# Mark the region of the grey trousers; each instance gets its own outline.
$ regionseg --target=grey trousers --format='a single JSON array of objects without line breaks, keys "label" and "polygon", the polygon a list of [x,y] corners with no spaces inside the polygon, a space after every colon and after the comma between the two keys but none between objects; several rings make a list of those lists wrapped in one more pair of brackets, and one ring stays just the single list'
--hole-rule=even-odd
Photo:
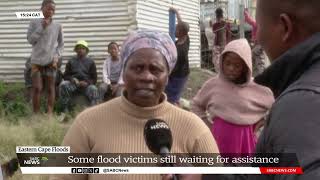
[{"label": "grey trousers", "polygon": [[102,83],[101,85],[100,83],[99,90],[99,97],[100,95],[99,100],[100,102],[104,102],[106,98],[108,101],[108,99],[112,99],[112,98],[121,96],[122,90],[123,89],[120,85],[116,93],[114,94],[116,95],[112,95],[112,93],[111,84]]},{"label": "grey trousers", "polygon": [[71,81],[62,81],[59,87],[59,91],[60,97],[61,102],[64,107],[68,107],[70,104],[71,99],[72,97],[75,93],[79,93],[83,94],[89,99],[90,103],[90,105],[95,105],[97,104],[99,99],[99,95],[97,87],[94,85],[89,85],[88,87],[84,88],[78,88],[75,84],[70,82]]}]

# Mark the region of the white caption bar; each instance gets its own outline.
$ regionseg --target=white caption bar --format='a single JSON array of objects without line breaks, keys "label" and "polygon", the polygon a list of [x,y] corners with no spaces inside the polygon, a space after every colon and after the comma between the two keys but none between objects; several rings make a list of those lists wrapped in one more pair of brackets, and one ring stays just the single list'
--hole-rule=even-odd
[{"label": "white caption bar", "polygon": [[22,174],[261,174],[259,167],[89,167],[31,167],[21,167]]},{"label": "white caption bar", "polygon": [[70,153],[70,146],[17,146],[16,149],[16,153]]},{"label": "white caption bar", "polygon": [[43,13],[40,11],[35,12],[37,11],[35,11],[31,11],[33,12],[16,12],[16,15],[18,19],[33,19],[40,18],[44,18]]}]

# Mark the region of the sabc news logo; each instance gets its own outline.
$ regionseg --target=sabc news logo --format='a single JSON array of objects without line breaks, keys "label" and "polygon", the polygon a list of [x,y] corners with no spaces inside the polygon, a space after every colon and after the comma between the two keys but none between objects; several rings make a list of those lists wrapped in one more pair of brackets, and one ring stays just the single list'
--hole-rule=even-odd
[{"label": "sabc news logo", "polygon": [[42,157],[29,157],[29,159],[25,160],[24,161],[24,165],[41,165],[39,164],[44,165],[48,160],[48,158],[44,156]]}]

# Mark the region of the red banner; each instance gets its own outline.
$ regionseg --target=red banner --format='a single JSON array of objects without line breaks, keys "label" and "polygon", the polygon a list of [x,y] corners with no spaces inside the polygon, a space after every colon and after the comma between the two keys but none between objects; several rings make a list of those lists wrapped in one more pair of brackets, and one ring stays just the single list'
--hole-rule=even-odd
[{"label": "red banner", "polygon": [[260,170],[261,174],[303,174],[303,171],[301,167],[260,167]]}]

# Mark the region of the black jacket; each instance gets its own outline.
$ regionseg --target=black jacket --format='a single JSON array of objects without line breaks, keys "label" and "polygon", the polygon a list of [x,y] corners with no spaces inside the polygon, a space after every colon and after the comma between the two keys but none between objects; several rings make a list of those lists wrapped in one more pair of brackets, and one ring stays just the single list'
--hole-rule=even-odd
[{"label": "black jacket", "polygon": [[175,77],[182,78],[188,76],[190,72],[189,65],[189,60],[188,56],[190,44],[190,42],[189,35],[186,40],[183,44],[179,45],[176,41],[177,55],[177,61],[175,66],[170,75],[170,77]]},{"label": "black jacket", "polygon": [[81,81],[85,81],[90,84],[96,84],[97,80],[97,73],[96,66],[94,61],[87,57],[80,59],[78,57],[74,57],[66,63],[66,67],[64,75],[64,79],[67,80],[71,80],[72,78],[76,78]]},{"label": "black jacket", "polygon": [[275,103],[270,111],[270,115],[266,123],[264,131],[258,142],[257,148],[257,152],[268,153],[296,153],[299,162],[304,171],[304,175],[296,176],[275,176],[274,179],[285,180],[291,180],[295,179],[304,180],[320,179],[320,89],[320,33],[317,33],[306,41],[291,49],[284,54],[278,59],[260,76],[256,78],[256,82],[269,87],[274,93],[277,98]]},{"label": "black jacket", "polygon": [[[234,176],[230,175],[215,179],[228,180],[306,180],[320,180],[320,33],[317,33],[306,41],[289,50],[280,57],[268,68],[260,76],[256,77],[255,81],[260,84],[267,86],[273,91],[277,99],[272,107],[263,132],[258,141],[256,152],[260,153],[296,153],[299,162],[304,171],[304,175],[279,175],[257,176],[253,175],[243,176]],[[280,164],[280,166],[285,167],[292,165],[291,162]]]}]

